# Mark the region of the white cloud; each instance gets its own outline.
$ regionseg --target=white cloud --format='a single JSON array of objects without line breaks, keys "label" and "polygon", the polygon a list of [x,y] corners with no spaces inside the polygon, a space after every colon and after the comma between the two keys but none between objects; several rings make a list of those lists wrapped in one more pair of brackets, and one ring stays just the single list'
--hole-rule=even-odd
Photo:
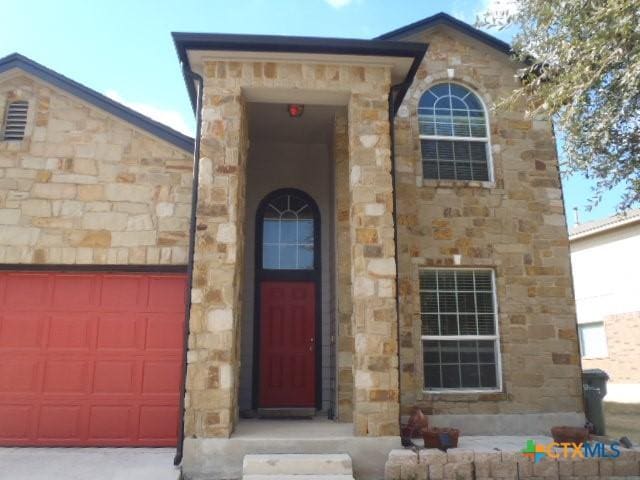
[{"label": "white cloud", "polygon": [[177,111],[163,109],[156,106],[144,103],[125,100],[116,90],[109,90],[104,94],[113,100],[122,104],[174,129],[187,135],[193,136],[192,128],[187,123],[181,113]]},{"label": "white cloud", "polygon": [[332,7],[338,9],[346,6],[352,3],[354,1],[352,0],[323,0]]}]

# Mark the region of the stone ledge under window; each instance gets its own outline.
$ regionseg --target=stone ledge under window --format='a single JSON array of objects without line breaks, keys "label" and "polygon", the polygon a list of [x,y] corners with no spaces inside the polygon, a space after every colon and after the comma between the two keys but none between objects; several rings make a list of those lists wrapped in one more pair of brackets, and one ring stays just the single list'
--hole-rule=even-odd
[{"label": "stone ledge under window", "polygon": [[505,401],[510,399],[506,392],[482,392],[472,391],[467,393],[459,391],[449,393],[422,391],[418,398],[422,401],[441,402],[458,402],[481,401]]},{"label": "stone ledge under window", "polygon": [[496,188],[496,182],[494,181],[457,180],[446,180],[426,179],[422,177],[416,177],[416,182],[418,187],[448,188],[458,188],[462,187],[467,188],[479,188],[492,189]]}]

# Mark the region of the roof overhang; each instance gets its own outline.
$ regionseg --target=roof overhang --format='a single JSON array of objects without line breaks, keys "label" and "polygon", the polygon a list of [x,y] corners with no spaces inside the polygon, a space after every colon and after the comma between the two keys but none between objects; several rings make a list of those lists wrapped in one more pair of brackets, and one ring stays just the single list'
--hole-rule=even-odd
[{"label": "roof overhang", "polygon": [[441,12],[434,15],[378,36],[375,40],[393,40],[398,41],[432,28],[443,25],[447,26],[464,34],[482,43],[507,55],[512,55],[513,51],[511,45],[448,14]]},{"label": "roof overhang", "polygon": [[[184,69],[202,73],[203,63],[207,60],[242,60],[275,61],[346,64],[351,65],[387,65],[391,71],[392,83],[400,85],[395,104],[399,104],[410,84],[429,46],[424,43],[398,42],[379,40],[342,39],[330,38],[252,35],[185,33],[172,33],[180,62]],[[195,111],[196,91],[194,81],[185,74],[185,80],[193,108]]]},{"label": "roof overhang", "polygon": [[605,233],[625,227],[640,223],[640,209],[634,209],[625,213],[575,226],[569,230],[569,241],[572,242],[596,235]]}]

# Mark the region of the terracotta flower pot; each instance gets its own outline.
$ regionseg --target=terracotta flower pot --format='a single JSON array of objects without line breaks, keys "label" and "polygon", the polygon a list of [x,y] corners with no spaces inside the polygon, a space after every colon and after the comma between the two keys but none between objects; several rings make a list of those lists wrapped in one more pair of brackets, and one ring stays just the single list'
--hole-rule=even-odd
[{"label": "terracotta flower pot", "polygon": [[560,443],[575,443],[577,444],[586,442],[589,436],[589,432],[587,428],[581,427],[559,426],[551,427],[551,433],[555,442]]},{"label": "terracotta flower pot", "polygon": [[415,446],[411,440],[413,438],[419,438],[422,429],[428,427],[428,421],[426,417],[419,408],[414,408],[407,423],[401,426],[401,435],[402,445],[406,447],[409,446]]},{"label": "terracotta flower pot", "polygon": [[437,448],[445,451],[448,448],[456,448],[458,445],[458,439],[460,435],[460,430],[453,428],[443,428],[431,427],[433,428],[423,429],[422,433],[424,441],[425,448]]}]

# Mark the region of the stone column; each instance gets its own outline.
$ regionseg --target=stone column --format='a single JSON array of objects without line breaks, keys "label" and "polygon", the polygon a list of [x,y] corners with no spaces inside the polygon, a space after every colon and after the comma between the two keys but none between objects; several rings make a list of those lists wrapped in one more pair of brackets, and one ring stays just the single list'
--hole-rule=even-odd
[{"label": "stone column", "polygon": [[336,284],[338,338],[337,349],[337,382],[338,418],[339,422],[353,422],[353,359],[354,343],[352,319],[351,263],[350,199],[349,176],[349,142],[346,109],[336,114],[334,126],[334,152],[335,172],[334,176],[336,216],[335,220],[336,234]]},{"label": "stone column", "polygon": [[352,316],[355,341],[354,366],[355,395],[354,402],[354,427],[356,435],[369,436],[397,435],[399,431],[398,419],[399,411],[398,388],[397,321],[395,280],[396,276],[394,230],[392,211],[393,198],[387,97],[386,91],[371,93],[352,93],[348,110],[350,189],[350,211],[351,265],[353,312]]},{"label": "stone column", "polygon": [[243,257],[247,136],[245,110],[239,90],[225,90],[208,85],[205,80],[205,88],[197,215],[197,225],[193,281],[188,363],[185,432],[186,436],[209,437],[228,437],[232,433],[237,416],[237,397],[238,393],[240,316]]}]

